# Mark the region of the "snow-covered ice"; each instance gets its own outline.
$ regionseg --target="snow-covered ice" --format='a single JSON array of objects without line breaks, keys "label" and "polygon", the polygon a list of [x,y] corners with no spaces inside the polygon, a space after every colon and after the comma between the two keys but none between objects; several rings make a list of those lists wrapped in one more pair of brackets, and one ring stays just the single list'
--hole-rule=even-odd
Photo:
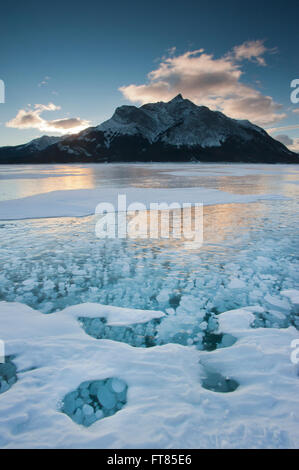
[{"label": "snow-covered ice", "polygon": [[[73,314],[68,312],[45,315],[21,304],[3,302],[1,306],[1,335],[6,341],[8,354],[14,355],[18,379],[9,390],[0,395],[0,444],[2,448],[24,447],[47,448],[51,447],[158,448],[243,448],[271,448],[298,447],[299,438],[298,421],[299,416],[298,369],[290,360],[290,345],[292,340],[298,337],[298,331],[293,327],[282,329],[251,328],[255,307],[219,314],[219,332],[232,334],[237,340],[232,346],[212,351],[198,351],[195,347],[172,344],[150,348],[135,348],[120,342],[108,340],[97,340],[85,334]],[[69,418],[61,409],[64,397],[85,382],[100,381],[114,376],[128,385],[127,400],[123,407],[113,415],[104,418],[100,413],[92,425],[85,427]],[[217,391],[210,390],[206,382],[210,374],[222,375],[224,383],[237,383],[235,391],[224,390],[221,386]],[[92,315],[93,307],[82,304],[81,309]],[[90,408],[84,407],[84,413],[89,416]],[[17,330],[11,326],[16,324],[21,326]]]},{"label": "snow-covered ice", "polygon": [[[298,223],[296,199],[299,185],[294,184],[297,172],[293,165],[137,165],[47,165],[43,171],[33,165],[25,171],[23,166],[5,169],[10,185],[4,181],[0,213],[11,219],[1,222],[0,325],[0,339],[5,341],[6,363],[0,369],[0,448],[24,447],[185,448],[294,448],[299,446],[298,413],[299,366],[294,359],[294,345],[299,340]],[[198,202],[198,196],[204,201],[204,243],[200,249],[191,249],[179,240],[99,240],[94,236],[95,221],[93,216],[79,217],[92,213],[97,203],[125,192],[132,198],[145,202],[157,199]],[[64,401],[68,395],[76,399],[73,413],[65,414]],[[102,406],[97,393],[103,385],[110,391],[98,394],[108,407]],[[53,185],[61,189],[63,184],[76,191],[53,191]],[[117,396],[125,385],[126,398],[118,401]]]},{"label": "snow-covered ice", "polygon": [[18,199],[9,200],[0,202],[0,220],[11,220],[33,218],[66,217],[80,217],[94,214],[97,204],[105,202],[113,205],[116,211],[118,206],[118,194],[126,194],[127,206],[136,201],[142,203],[149,209],[150,203],[159,203],[164,202],[169,204],[175,202],[182,203],[202,203],[206,205],[237,203],[246,203],[255,202],[259,200],[276,200],[284,199],[284,197],[276,194],[254,195],[237,195],[214,189],[200,188],[148,189],[127,187],[119,189],[116,188],[71,190],[63,191],[54,191]]}]

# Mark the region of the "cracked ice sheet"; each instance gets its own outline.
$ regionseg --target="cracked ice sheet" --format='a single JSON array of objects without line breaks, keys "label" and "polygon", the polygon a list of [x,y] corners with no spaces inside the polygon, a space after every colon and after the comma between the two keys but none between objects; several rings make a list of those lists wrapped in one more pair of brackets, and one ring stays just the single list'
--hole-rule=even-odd
[{"label": "cracked ice sheet", "polygon": [[[199,352],[195,348],[172,344],[147,349],[130,347],[126,344],[108,340],[96,340],[86,335],[76,320],[77,313],[66,308],[63,314],[44,315],[22,304],[2,302],[1,307],[1,335],[6,342],[7,354],[16,354],[14,361],[18,368],[18,382],[8,391],[0,395],[0,447],[7,448],[176,448],[261,448],[299,447],[299,430],[297,425],[299,416],[298,373],[290,360],[290,342],[299,335],[293,327],[285,329],[253,329],[249,326],[253,318],[250,307],[220,314],[220,330],[234,335],[238,340],[233,346],[211,352]],[[103,379],[110,376],[116,376],[126,381],[129,387],[127,405],[115,415],[96,422],[89,428],[80,427],[58,409],[64,395],[86,380]],[[203,373],[203,365],[214,366],[216,370],[237,380],[241,384],[235,392],[224,394],[212,392],[201,387],[200,378]],[[82,311],[87,311],[89,307],[83,304]]]},{"label": "cracked ice sheet", "polygon": [[121,188],[85,189],[76,190],[54,191],[12,200],[0,201],[0,220],[10,220],[34,218],[63,217],[80,217],[94,214],[96,206],[102,202],[113,204],[116,211],[118,204],[118,195],[122,194],[126,195],[127,206],[137,201],[143,203],[148,209],[150,203],[159,203],[163,202],[170,203],[176,202],[181,203],[202,203],[206,205],[237,203],[249,203],[261,200],[283,200],[288,199],[283,196],[273,194],[257,195],[249,195],[233,194],[214,189],[202,188],[134,188],[130,187],[126,188]]}]

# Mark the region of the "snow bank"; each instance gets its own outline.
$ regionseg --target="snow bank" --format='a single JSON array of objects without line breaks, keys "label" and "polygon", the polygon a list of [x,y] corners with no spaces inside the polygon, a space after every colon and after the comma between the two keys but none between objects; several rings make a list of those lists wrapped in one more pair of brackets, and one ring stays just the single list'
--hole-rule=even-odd
[{"label": "snow bank", "polygon": [[[17,321],[18,328],[17,333],[18,337],[27,340],[43,336],[55,336],[59,334],[83,334],[77,318],[81,317],[105,318],[108,325],[127,325],[147,322],[153,319],[163,317],[165,313],[157,311],[133,309],[89,303],[85,303],[68,307],[61,311],[50,315],[44,315],[37,311],[25,305],[15,302],[0,302],[0,319],[4,314],[5,324],[1,326],[0,334],[2,339],[7,340],[14,339],[16,335],[15,326]],[[5,327],[5,337],[3,337],[3,330]]]},{"label": "snow bank", "polygon": [[148,209],[150,203],[158,203],[163,202],[170,203],[174,202],[183,203],[202,203],[206,205],[237,203],[249,203],[261,200],[286,199],[282,196],[273,194],[263,195],[249,195],[233,194],[214,189],[202,188],[136,188],[129,187],[123,188],[83,189],[76,190],[54,191],[22,198],[4,201],[0,201],[0,220],[10,220],[34,218],[63,217],[78,217],[94,214],[96,206],[101,202],[112,203],[116,211],[117,210],[118,194],[125,194],[127,199],[127,205],[137,201],[143,203]]},{"label": "snow bank", "polygon": [[[150,348],[133,348],[127,344],[109,340],[97,340],[85,334],[77,320],[77,315],[103,314],[102,308],[86,304],[69,308],[51,315],[45,315],[21,304],[1,302],[0,307],[0,336],[6,343],[6,353],[15,356],[18,380],[7,392],[0,394],[0,447],[5,448],[70,448],[271,448],[298,447],[299,441],[298,421],[299,417],[298,372],[290,360],[290,342],[299,336],[294,326],[284,329],[250,327],[256,306],[219,314],[219,332],[233,335],[237,340],[233,345],[210,352],[198,351],[195,347],[172,344]],[[103,380],[109,377],[117,377],[128,385],[127,402],[122,409],[112,416],[101,419],[86,427],[76,423],[61,411],[64,397],[86,381]],[[208,371],[238,383],[236,390],[229,393],[219,393],[205,388],[201,385]],[[109,321],[120,321],[121,309],[106,307]],[[146,314],[124,309],[124,318],[129,319],[146,318]]]},{"label": "snow bank", "polygon": [[152,310],[132,309],[107,305],[103,305],[95,303],[84,303],[67,307],[59,313],[59,317],[61,314],[71,316],[77,319],[80,317],[105,318],[107,321],[107,325],[114,326],[120,326],[138,323],[145,323],[158,318],[165,316],[164,312]]}]

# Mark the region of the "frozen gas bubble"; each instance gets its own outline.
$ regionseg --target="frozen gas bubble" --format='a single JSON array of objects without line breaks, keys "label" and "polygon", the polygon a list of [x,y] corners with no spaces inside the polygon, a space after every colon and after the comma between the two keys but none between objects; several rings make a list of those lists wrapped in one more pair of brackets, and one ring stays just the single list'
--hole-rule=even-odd
[{"label": "frozen gas bubble", "polygon": [[128,325],[123,326],[109,325],[106,324],[106,318],[79,317],[78,320],[86,333],[91,336],[97,339],[110,339],[115,341],[124,342],[134,347],[152,347],[156,345],[155,338],[157,331],[157,327],[161,320],[159,319],[154,319],[147,322]]},{"label": "frozen gas bubble", "polygon": [[88,416],[93,414],[94,412],[94,411],[93,407],[87,404],[84,404],[82,408],[82,410],[83,414]]},{"label": "frozen gas bubble", "polygon": [[99,409],[99,410],[96,411],[95,416],[97,419],[98,420],[104,417],[104,415],[103,411]]},{"label": "frozen gas bubble", "polygon": [[[171,343],[175,343],[190,346],[194,345],[199,349],[203,349],[212,350],[217,348],[217,344],[221,342],[222,336],[213,333],[218,330],[218,321],[215,314],[207,315],[203,322],[201,311],[195,315],[185,314],[174,315],[169,315],[161,319],[154,319],[144,323],[137,323],[121,326],[111,325],[107,325],[107,320],[104,318],[80,317],[78,319],[81,326],[87,334],[98,339],[110,339],[115,341],[124,342],[132,346],[146,348]],[[224,342],[222,347],[226,347]]]},{"label": "frozen gas bubble", "polygon": [[119,393],[123,392],[123,391],[126,387],[126,383],[123,381],[119,379],[112,379],[111,384],[111,386],[113,390],[115,393]]},{"label": "frozen gas bubble", "polygon": [[[73,229],[68,225],[67,240],[65,236],[66,222],[61,219],[59,228],[48,218],[48,232],[36,227],[43,228],[43,223],[36,221],[33,229],[29,231],[31,237],[26,238],[21,221],[8,236],[3,237],[4,248],[1,253],[3,260],[3,270],[0,276],[0,300],[19,301],[45,313],[59,311],[70,305],[89,302],[133,308],[161,310],[160,302],[168,317],[177,317],[188,314],[193,317],[194,325],[201,322],[200,329],[216,330],[207,317],[212,314],[219,314],[226,311],[251,305],[262,305],[266,313],[253,312],[256,318],[255,326],[283,328],[293,325],[299,330],[298,310],[299,301],[285,295],[296,290],[298,283],[298,261],[295,255],[298,247],[298,231],[290,224],[293,231],[283,235],[277,230],[277,224],[269,219],[261,232],[251,232],[251,241],[240,236],[237,241],[232,232],[233,249],[229,249],[229,239],[224,243],[225,250],[200,250],[200,260],[189,251],[179,257],[177,251],[156,250],[153,257],[153,245],[141,246],[135,241],[124,244],[121,240],[108,240],[95,247],[93,232],[90,228],[91,219],[76,223]],[[164,334],[165,338],[156,341],[156,327],[151,332],[137,333],[134,327],[126,329],[108,327],[98,318],[84,330],[93,337],[123,341],[135,347],[148,347],[173,342],[174,333]],[[55,247],[52,246],[52,229],[64,236],[55,238]],[[205,344],[197,344],[205,350]],[[184,329],[179,326],[176,333]]]},{"label": "frozen gas bubble", "polygon": [[86,381],[81,383],[77,389],[66,394],[63,399],[62,404],[61,411],[68,415],[75,423],[89,426],[98,420],[111,416],[123,408],[127,400],[127,384],[122,380],[116,377],[112,377],[102,380]]},{"label": "frozen gas bubble", "polygon": [[108,409],[112,409],[116,404],[116,396],[111,392],[110,391],[107,386],[102,385],[98,390],[97,395],[98,399],[102,406]]}]

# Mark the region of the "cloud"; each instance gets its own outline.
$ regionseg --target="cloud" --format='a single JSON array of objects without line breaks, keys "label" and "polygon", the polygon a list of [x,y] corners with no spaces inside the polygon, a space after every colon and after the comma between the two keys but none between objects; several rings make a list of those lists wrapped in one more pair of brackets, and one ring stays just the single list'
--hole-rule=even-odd
[{"label": "cloud", "polygon": [[49,121],[48,122],[49,125],[58,129],[71,129],[76,128],[83,125],[82,124],[85,122],[88,126],[88,121],[84,121],[78,118],[62,118],[64,119],[60,119]]},{"label": "cloud", "polygon": [[299,138],[295,138],[294,140],[293,138],[293,143],[290,147],[289,145],[289,149],[295,152],[299,153]]},{"label": "cloud", "polygon": [[299,129],[299,124],[293,124],[295,125],[290,125],[278,127],[268,128],[265,130],[270,134],[275,133],[281,131],[290,130],[294,130]]},{"label": "cloud", "polygon": [[295,109],[293,109],[292,112],[295,113],[299,113],[299,108]]},{"label": "cloud", "polygon": [[51,102],[47,105],[37,104],[27,109],[20,109],[15,117],[6,123],[7,127],[22,129],[37,129],[42,132],[53,132],[62,134],[69,133],[76,133],[88,127],[89,121],[78,118],[65,118],[53,120],[47,120],[40,116],[44,111],[54,111],[62,109]]},{"label": "cloud", "polygon": [[233,51],[220,58],[216,58],[211,54],[207,54],[201,49],[187,52],[181,55],[174,55],[174,48],[170,56],[162,58],[157,68],[149,73],[147,83],[140,85],[133,84],[118,88],[129,101],[141,103],[169,100],[179,93],[197,104],[207,106],[215,110],[220,110],[231,117],[239,119],[248,119],[260,125],[272,124],[285,117],[284,113],[279,112],[282,108],[269,96],[265,96],[253,87],[245,85],[240,81],[243,74],[241,67],[240,60],[246,58],[250,60],[259,58],[267,50],[261,41],[252,41],[236,47]]},{"label": "cloud", "polygon": [[280,142],[287,146],[289,146],[293,145],[294,141],[295,140],[291,139],[288,135],[284,134],[279,134],[281,135],[276,135],[274,138]]},{"label": "cloud", "polygon": [[46,86],[51,78],[52,77],[46,76],[45,76],[43,80],[38,84],[39,87]]},{"label": "cloud", "polygon": [[265,60],[262,56],[269,50],[264,46],[264,41],[260,40],[256,40],[254,41],[247,41],[240,45],[233,48],[233,54],[236,60],[239,61],[246,59],[257,63],[262,66],[266,66]]},{"label": "cloud", "polygon": [[285,134],[279,134],[272,137],[276,140],[277,140],[287,146],[291,151],[299,153],[299,138],[291,138],[289,135]]}]

